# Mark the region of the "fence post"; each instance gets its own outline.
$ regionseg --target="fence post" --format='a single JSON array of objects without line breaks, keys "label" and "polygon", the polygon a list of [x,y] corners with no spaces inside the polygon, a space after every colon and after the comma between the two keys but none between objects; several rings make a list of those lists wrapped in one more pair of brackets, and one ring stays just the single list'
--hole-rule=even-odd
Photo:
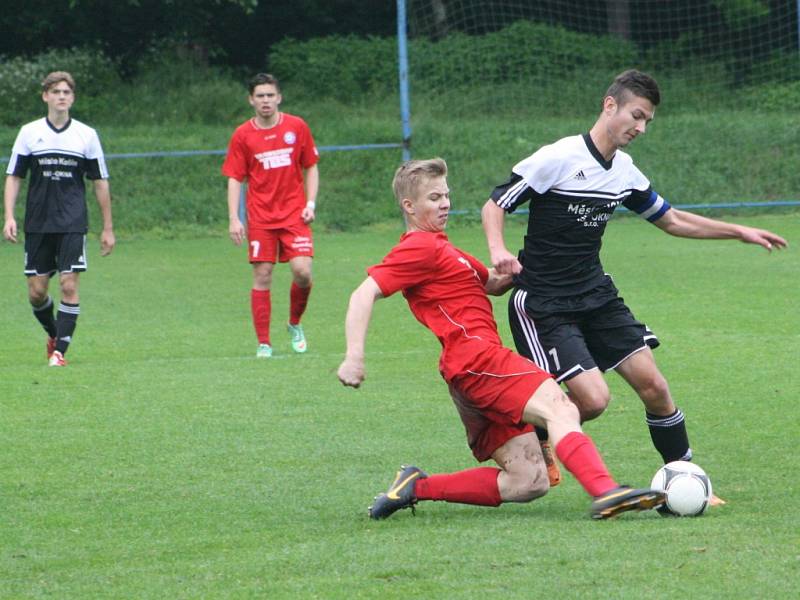
[{"label": "fence post", "polygon": [[398,60],[400,103],[401,118],[402,124],[403,146],[402,156],[404,161],[411,159],[411,137],[410,114],[410,103],[408,73],[407,30],[406,0],[397,0],[398,50]]}]

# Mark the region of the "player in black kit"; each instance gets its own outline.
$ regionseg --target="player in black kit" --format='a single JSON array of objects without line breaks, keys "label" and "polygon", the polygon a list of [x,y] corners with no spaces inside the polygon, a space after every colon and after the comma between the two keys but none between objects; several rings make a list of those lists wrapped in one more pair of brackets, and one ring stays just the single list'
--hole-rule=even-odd
[{"label": "player in black kit", "polygon": [[[665,199],[653,191],[647,178],[635,167],[630,156],[621,150],[646,129],[661,99],[657,82],[640,71],[630,70],[618,75],[604,96],[601,114],[588,134],[567,137],[542,148],[514,166],[509,180],[495,188],[481,213],[493,266],[501,273],[514,273],[516,285],[509,302],[510,324],[518,352],[531,359],[566,385],[571,400],[578,406],[583,421],[595,418],[606,409],[611,395],[602,373],[613,368],[630,384],[643,401],[652,441],[665,462],[692,459],[683,413],[674,404],[666,380],[657,367],[652,351],[659,343],[655,335],[632,315],[600,261],[601,239],[607,223],[617,206],[624,206],[671,235],[688,238],[735,239],[770,249],[786,247],[786,240],[768,231],[709,219],[671,207]],[[506,249],[503,236],[504,214],[530,201],[529,223],[520,260]],[[561,478],[554,461],[549,461],[551,486]],[[550,455],[544,431],[541,437],[546,459]],[[723,503],[715,496],[711,504]]]},{"label": "player in black kit", "polygon": [[[101,255],[108,255],[116,244],[113,229],[108,174],[102,149],[95,130],[70,117],[69,111],[75,99],[75,83],[69,72],[51,72],[42,82],[42,98],[48,107],[48,116],[24,125],[17,136],[8,166],[4,192],[5,219],[3,233],[5,239],[17,243],[18,232],[14,209],[23,178],[30,172],[24,222],[25,242],[25,263],[24,272],[27,277],[29,298],[35,316],[47,333],[47,354],[49,366],[66,366],[64,357],[73,335],[80,310],[79,299],[79,273],[87,269],[85,244],[88,224],[84,177],[93,181],[95,194],[102,214]],[[58,271],[60,275],[60,302],[56,318],[52,298],[48,295],[49,280]]]}]

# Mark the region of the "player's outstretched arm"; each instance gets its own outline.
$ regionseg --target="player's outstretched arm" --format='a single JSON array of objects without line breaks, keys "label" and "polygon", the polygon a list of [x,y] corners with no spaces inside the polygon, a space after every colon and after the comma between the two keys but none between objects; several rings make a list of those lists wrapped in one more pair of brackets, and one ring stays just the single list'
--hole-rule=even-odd
[{"label": "player's outstretched arm", "polygon": [[112,252],[116,242],[113,227],[110,188],[109,183],[107,179],[98,179],[94,181],[94,191],[101,213],[103,221],[103,227],[100,238],[101,252],[101,256],[106,256]]},{"label": "player's outstretched arm", "polygon": [[21,185],[21,178],[13,175],[8,175],[5,180],[4,193],[4,204],[5,216],[3,232],[4,238],[13,243],[17,243],[17,224],[14,218],[14,209]]},{"label": "player's outstretched arm", "polygon": [[679,237],[702,239],[737,239],[745,243],[750,243],[759,245],[770,251],[774,248],[784,248],[788,245],[785,239],[769,231],[708,218],[674,208],[667,211],[662,218],[654,224],[669,234]]},{"label": "player's outstretched arm", "polygon": [[346,346],[346,355],[338,370],[337,375],[343,385],[358,388],[365,379],[364,357],[366,336],[373,308],[375,301],[383,297],[380,289],[374,279],[367,277],[357,289],[351,295],[345,322]]},{"label": "player's outstretched arm", "polygon": [[488,245],[492,265],[499,274],[507,274],[512,275],[521,272],[522,266],[516,257],[507,250],[504,239],[504,227],[505,211],[496,204],[490,198],[485,204],[481,212],[482,222]]},{"label": "player's outstretched arm", "polygon": [[242,187],[242,183],[234,178],[228,177],[227,200],[229,216],[229,235],[233,243],[237,246],[241,244],[245,236],[244,226],[239,218],[239,206]]}]

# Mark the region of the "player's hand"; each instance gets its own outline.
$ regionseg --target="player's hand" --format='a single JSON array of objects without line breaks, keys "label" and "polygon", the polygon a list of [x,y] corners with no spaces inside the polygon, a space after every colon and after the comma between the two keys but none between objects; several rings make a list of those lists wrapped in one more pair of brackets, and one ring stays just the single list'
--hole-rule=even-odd
[{"label": "player's hand", "polygon": [[787,241],[781,237],[769,231],[755,228],[744,227],[741,234],[741,242],[757,244],[771,252],[774,247],[780,249],[787,247]]},{"label": "player's hand", "polygon": [[11,219],[6,220],[3,230],[3,234],[5,239],[13,243],[17,243],[17,225],[15,219],[11,218]]},{"label": "player's hand", "polygon": [[315,219],[315,210],[307,205],[303,210],[301,216],[304,223],[308,224],[312,223]]},{"label": "player's hand", "polygon": [[105,256],[109,255],[115,246],[116,241],[113,231],[109,230],[103,230],[100,237],[100,250],[101,256]]},{"label": "player's hand", "polygon": [[245,237],[244,226],[238,218],[234,218],[236,219],[231,219],[229,227],[229,235],[233,243],[238,246],[241,245]]},{"label": "player's hand", "polygon": [[363,361],[359,361],[345,358],[338,370],[337,375],[340,381],[343,385],[358,388],[365,379],[365,373]]},{"label": "player's hand", "polygon": [[517,257],[513,255],[506,249],[500,249],[491,252],[491,259],[492,265],[495,269],[498,275],[516,275],[522,271],[522,266]]}]

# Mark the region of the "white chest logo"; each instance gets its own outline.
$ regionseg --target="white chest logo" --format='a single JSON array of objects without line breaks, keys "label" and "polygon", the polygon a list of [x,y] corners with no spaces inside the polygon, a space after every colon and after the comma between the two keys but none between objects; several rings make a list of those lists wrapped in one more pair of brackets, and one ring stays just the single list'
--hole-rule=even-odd
[{"label": "white chest logo", "polygon": [[255,159],[260,162],[265,170],[277,168],[288,167],[292,165],[291,157],[293,148],[283,148],[277,150],[260,153],[255,155]]},{"label": "white chest logo", "polygon": [[457,260],[469,269],[470,269],[475,277],[476,278],[480,280],[478,273],[475,268],[471,265],[467,259],[463,257],[458,257],[458,259]]},{"label": "white chest logo", "polygon": [[285,143],[290,144],[290,145],[295,143],[296,139],[296,135],[293,131],[289,131],[284,134],[283,139]]}]

